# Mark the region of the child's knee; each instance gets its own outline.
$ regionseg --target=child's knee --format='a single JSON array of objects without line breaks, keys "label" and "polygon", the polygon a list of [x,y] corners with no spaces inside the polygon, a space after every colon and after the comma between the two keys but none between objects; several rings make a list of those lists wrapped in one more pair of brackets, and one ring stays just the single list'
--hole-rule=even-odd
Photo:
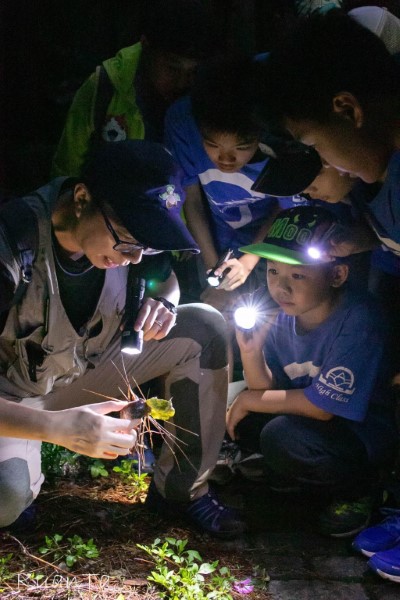
[{"label": "child's knee", "polygon": [[282,441],[273,436],[263,432],[260,439],[260,448],[267,466],[278,472],[284,472],[287,463],[286,459],[287,455],[286,449],[282,445]]},{"label": "child's knee", "polygon": [[0,463],[0,527],[5,527],[13,523],[19,516],[31,503],[33,499],[33,494],[30,488],[30,477],[27,463],[19,458],[12,458]]},{"label": "child's knee", "polygon": [[296,453],[293,447],[297,443],[287,435],[285,417],[276,417],[269,422],[262,430],[260,438],[260,447],[266,464],[276,472],[284,473],[292,469]]}]

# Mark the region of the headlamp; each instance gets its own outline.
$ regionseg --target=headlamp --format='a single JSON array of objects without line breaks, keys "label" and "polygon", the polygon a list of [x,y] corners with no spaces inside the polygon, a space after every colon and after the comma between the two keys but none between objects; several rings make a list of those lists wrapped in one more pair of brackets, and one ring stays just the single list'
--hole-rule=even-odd
[{"label": "headlamp", "polygon": [[332,238],[337,239],[338,220],[329,210],[318,206],[299,206],[281,211],[276,217],[264,241],[239,248],[240,251],[256,255],[271,260],[291,265],[311,265],[331,262],[335,259],[330,254]]},{"label": "headlamp", "polygon": [[312,259],[319,260],[321,259],[323,253],[322,252],[319,248],[314,246],[310,246],[307,250],[307,253]]}]

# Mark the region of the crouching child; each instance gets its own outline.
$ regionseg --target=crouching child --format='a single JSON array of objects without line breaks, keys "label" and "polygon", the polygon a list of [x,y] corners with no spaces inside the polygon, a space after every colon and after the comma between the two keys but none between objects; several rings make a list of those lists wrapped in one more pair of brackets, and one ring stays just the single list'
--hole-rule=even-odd
[{"label": "crouching child", "polygon": [[329,238],[335,226],[335,217],[323,208],[302,206],[281,212],[276,219],[265,241],[241,249],[267,259],[267,283],[270,296],[281,308],[273,325],[261,322],[249,333],[237,328],[236,332],[247,388],[235,398],[227,413],[227,430],[232,439],[236,439],[244,451],[261,452],[265,476],[270,487],[278,491],[311,491],[327,501],[319,517],[319,529],[323,533],[339,537],[349,536],[365,527],[370,517],[381,466],[390,466],[396,440],[392,409],[385,390],[385,326],[378,306],[365,293],[361,294],[346,289],[349,268],[344,259],[335,259],[329,255]]}]

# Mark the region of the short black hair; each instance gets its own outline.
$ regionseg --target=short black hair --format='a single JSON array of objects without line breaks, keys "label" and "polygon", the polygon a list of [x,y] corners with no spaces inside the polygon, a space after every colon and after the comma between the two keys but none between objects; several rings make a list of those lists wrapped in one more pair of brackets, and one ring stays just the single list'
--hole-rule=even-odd
[{"label": "short black hair", "polygon": [[364,107],[378,107],[389,100],[399,98],[400,90],[400,66],[394,57],[389,53],[381,39],[342,11],[334,9],[325,13],[314,13],[306,19],[300,21],[280,47],[272,51],[265,67],[259,109],[264,119],[269,122],[282,121],[286,118],[301,120],[308,119],[322,123],[327,121],[332,110],[332,98],[338,93],[345,91],[352,93]]},{"label": "short black hair", "polygon": [[256,67],[252,58],[247,56],[231,54],[227,55],[220,55],[203,63],[198,69],[190,92],[193,116],[201,132],[215,132],[236,134],[241,137],[259,137],[261,130],[260,123],[255,120],[253,108],[256,100],[255,72]]}]

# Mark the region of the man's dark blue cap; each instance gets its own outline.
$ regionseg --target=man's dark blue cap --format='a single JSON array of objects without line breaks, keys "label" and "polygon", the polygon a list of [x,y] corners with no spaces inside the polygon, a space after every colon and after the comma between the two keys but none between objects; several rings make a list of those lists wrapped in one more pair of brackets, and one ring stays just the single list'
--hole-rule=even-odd
[{"label": "man's dark blue cap", "polygon": [[81,181],[86,184],[95,201],[107,203],[124,226],[138,242],[153,249],[164,250],[188,250],[194,253],[200,253],[199,248],[186,227],[181,217],[182,195],[173,158],[169,151],[160,144],[141,140],[124,140],[126,141],[104,143],[92,152],[87,163],[82,172]]}]

